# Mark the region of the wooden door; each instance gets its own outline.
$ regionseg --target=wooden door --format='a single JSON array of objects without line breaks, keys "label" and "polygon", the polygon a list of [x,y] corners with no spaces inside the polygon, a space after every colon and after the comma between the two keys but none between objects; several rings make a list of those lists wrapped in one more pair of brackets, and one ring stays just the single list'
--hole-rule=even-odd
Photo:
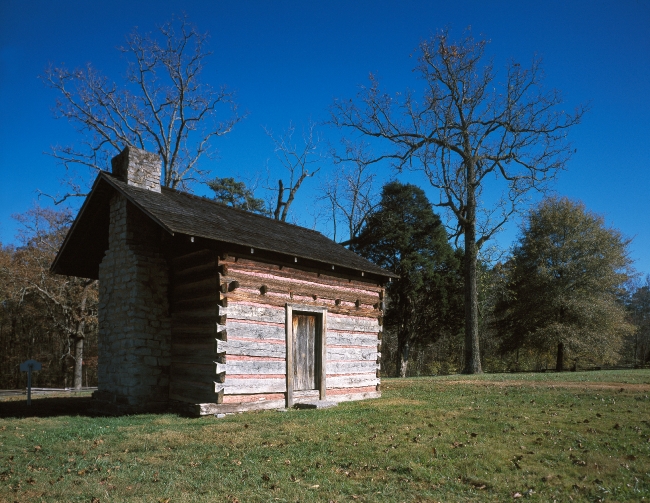
[{"label": "wooden door", "polygon": [[312,314],[301,314],[295,313],[293,316],[293,363],[294,369],[293,390],[313,390],[318,388],[317,381],[319,366],[318,352],[317,347],[318,343],[317,316]]}]

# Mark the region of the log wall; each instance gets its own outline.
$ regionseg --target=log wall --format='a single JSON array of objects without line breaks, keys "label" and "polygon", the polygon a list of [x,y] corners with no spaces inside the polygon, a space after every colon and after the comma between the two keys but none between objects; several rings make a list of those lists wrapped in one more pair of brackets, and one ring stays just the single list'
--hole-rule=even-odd
[{"label": "log wall", "polygon": [[[382,285],[289,267],[265,263],[248,258],[219,255],[212,251],[204,250],[176,258],[172,262],[172,353],[170,399],[194,404],[194,412],[200,414],[284,407],[287,394],[287,370],[286,319],[287,305],[327,309],[326,346],[326,399],[339,401],[379,397],[379,347],[381,332]],[[319,399],[317,392],[294,392],[293,401]]]},{"label": "log wall", "polygon": [[191,403],[218,403],[221,398],[214,388],[214,382],[217,377],[215,370],[215,341],[219,335],[219,278],[217,253],[211,250],[202,250],[173,258],[170,265],[171,287],[171,358],[169,398],[172,400]]}]

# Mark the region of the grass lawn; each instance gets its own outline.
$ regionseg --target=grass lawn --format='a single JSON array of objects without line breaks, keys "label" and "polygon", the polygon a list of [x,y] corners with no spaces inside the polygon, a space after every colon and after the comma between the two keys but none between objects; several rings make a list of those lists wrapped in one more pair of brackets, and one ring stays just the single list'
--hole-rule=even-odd
[{"label": "grass lawn", "polygon": [[129,501],[176,502],[187,501],[244,503],[260,501],[351,502],[558,501],[650,501],[650,370],[633,370],[552,374],[509,374],[382,380],[382,399],[346,404],[327,410],[270,411],[194,419],[169,414],[120,417],[92,417],[84,412],[90,400],[86,397],[64,398],[34,397],[31,410],[12,398],[0,402],[0,502],[56,501],[97,503]]}]

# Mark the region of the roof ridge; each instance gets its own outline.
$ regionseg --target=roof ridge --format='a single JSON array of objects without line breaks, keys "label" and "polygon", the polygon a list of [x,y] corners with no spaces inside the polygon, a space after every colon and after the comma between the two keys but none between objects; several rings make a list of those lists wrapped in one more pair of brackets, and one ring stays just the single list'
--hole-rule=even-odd
[{"label": "roof ridge", "polygon": [[218,201],[203,196],[199,196],[191,193],[167,187],[161,187],[161,191],[173,192],[183,196],[201,200],[221,207],[255,217],[271,221],[272,222],[285,225],[318,234],[327,237],[319,231],[288,222],[276,219],[239,208],[234,207]]}]

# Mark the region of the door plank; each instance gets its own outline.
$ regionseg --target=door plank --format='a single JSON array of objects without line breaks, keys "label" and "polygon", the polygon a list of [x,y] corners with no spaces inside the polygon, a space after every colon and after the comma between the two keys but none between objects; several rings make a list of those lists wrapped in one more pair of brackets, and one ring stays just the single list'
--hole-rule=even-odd
[{"label": "door plank", "polygon": [[293,315],[293,326],[294,370],[294,390],[307,390],[316,389],[316,316],[309,314],[296,314]]}]

